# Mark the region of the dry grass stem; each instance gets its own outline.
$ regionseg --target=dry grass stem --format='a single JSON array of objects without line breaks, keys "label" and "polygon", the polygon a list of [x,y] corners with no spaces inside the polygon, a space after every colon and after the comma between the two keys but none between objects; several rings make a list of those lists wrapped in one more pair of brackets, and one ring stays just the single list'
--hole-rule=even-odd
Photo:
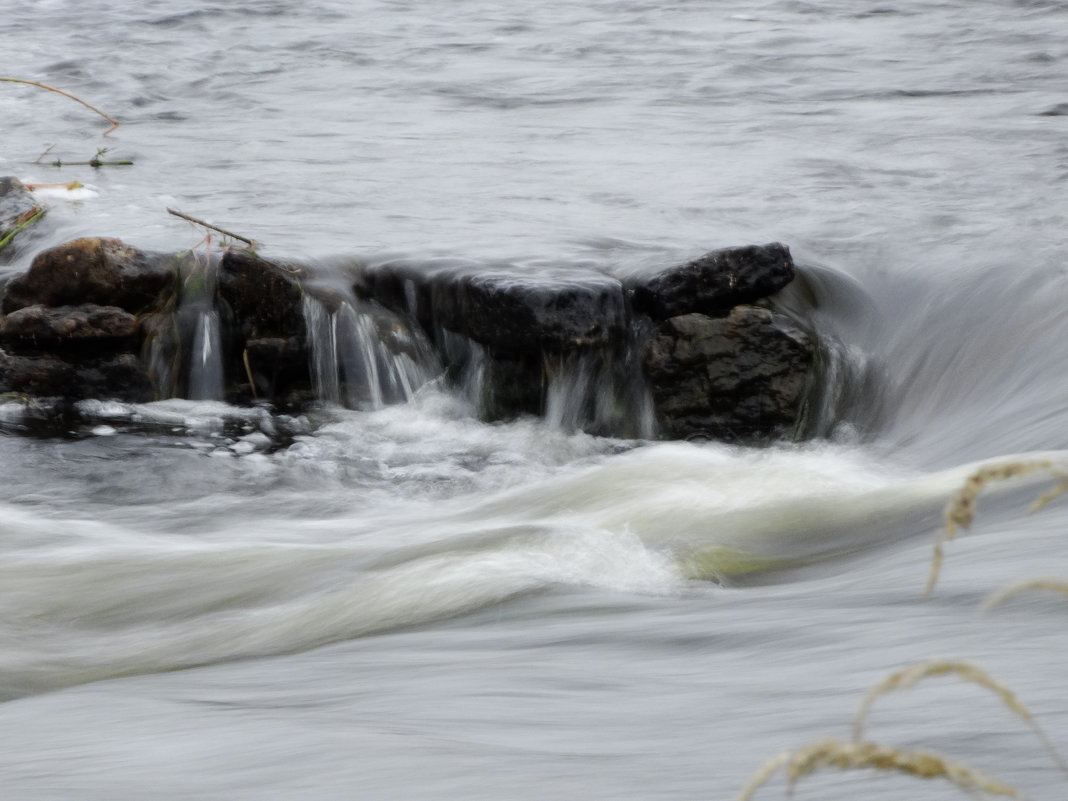
[{"label": "dry grass stem", "polygon": [[255,250],[257,246],[256,241],[231,232],[211,224],[200,219],[171,208],[166,208],[168,213],[179,218],[213,231],[215,231],[227,237],[246,243],[249,249]]},{"label": "dry grass stem", "polygon": [[85,186],[77,181],[69,181],[71,182],[35,183],[25,183],[26,188],[31,191],[35,191],[41,189],[67,189],[69,192]]},{"label": "dry grass stem", "polygon": [[1055,486],[1037,498],[1029,508],[1028,512],[1033,513],[1041,509],[1051,501],[1068,491],[1068,474],[1060,470],[1051,470],[1052,475],[1062,479],[1061,483]]},{"label": "dry grass stem", "polygon": [[945,531],[939,533],[936,538],[930,571],[924,595],[930,595],[938,579],[944,555],[943,548],[945,541],[955,539],[958,529],[968,529],[974,520],[977,501],[982,490],[989,484],[996,481],[1002,481],[1044,470],[1051,471],[1057,476],[1066,480],[1052,490],[1042,495],[1032,507],[1034,511],[1064,492],[1068,492],[1068,476],[1060,471],[1053,471],[1052,464],[1048,459],[1026,462],[1012,462],[982,467],[969,476],[959,491],[950,499],[945,512]]},{"label": "dry grass stem", "polygon": [[783,768],[790,790],[801,779],[821,767],[834,767],[844,770],[865,768],[902,773],[920,778],[944,778],[966,791],[979,791],[994,795],[1019,797],[1014,789],[962,764],[952,762],[933,752],[901,750],[893,747],[864,742],[844,743],[828,738],[777,756],[764,765],[754,776],[737,797],[736,801],[750,801],[756,792],[779,768]]},{"label": "dry grass stem", "polygon": [[854,719],[853,736],[854,740],[860,740],[871,706],[877,698],[890,692],[911,688],[923,678],[953,674],[960,678],[985,687],[995,693],[1009,709],[1029,725],[1034,725],[1033,716],[1016,698],[1013,692],[1005,686],[997,682],[978,666],[962,661],[929,660],[888,675],[868,692],[862,701]]},{"label": "dry grass stem", "polygon": [[1057,592],[1068,596],[1068,581],[1053,579],[1040,578],[1020,581],[1006,586],[989,596],[982,606],[981,611],[986,612],[1001,604],[1006,600],[1020,593],[1033,590]]},{"label": "dry grass stem", "polygon": [[853,735],[854,741],[860,741],[863,735],[863,729],[873,702],[879,697],[890,692],[911,688],[923,678],[937,676],[953,675],[987,688],[999,697],[1003,704],[1034,731],[1053,760],[1061,770],[1068,774],[1068,766],[1028,709],[1020,702],[1009,688],[993,679],[986,671],[971,663],[963,661],[930,660],[890,674],[870,690],[863,699],[854,720]]},{"label": "dry grass stem", "polygon": [[112,127],[105,131],[103,135],[107,135],[120,126],[120,122],[104,112],[72,94],[60,89],[41,83],[24,79],[5,77],[0,77],[0,81],[24,84],[44,89],[64,96],[76,101],[99,115],[111,123]]},{"label": "dry grass stem", "polygon": [[257,399],[256,384],[251,367],[247,346],[243,351],[242,356],[243,363],[249,383],[251,394],[254,400]]}]

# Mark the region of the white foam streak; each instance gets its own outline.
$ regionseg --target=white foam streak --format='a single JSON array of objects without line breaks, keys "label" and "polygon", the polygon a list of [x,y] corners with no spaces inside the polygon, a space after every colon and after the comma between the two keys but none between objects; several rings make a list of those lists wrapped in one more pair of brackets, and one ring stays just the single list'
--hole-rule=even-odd
[{"label": "white foam streak", "polygon": [[445,542],[432,552],[417,548],[391,565],[364,566],[356,550],[344,548],[268,548],[156,550],[149,552],[115,548],[107,557],[52,553],[0,568],[0,580],[7,589],[2,607],[7,644],[0,656],[0,694],[9,696],[113,676],[174,669],[224,660],[301,650],[340,640],[455,616],[557,583],[601,585],[640,591],[666,591],[678,580],[670,560],[652,558],[637,539],[603,532],[556,532],[486,537],[484,545],[451,551]]},{"label": "white foam streak", "polygon": [[[324,520],[257,519],[253,531],[241,516],[225,518],[216,532],[147,534],[101,522],[53,519],[14,507],[4,508],[9,555],[0,568],[0,638],[0,692],[9,696],[101,678],[302,650],[333,642],[452,617],[556,585],[592,587],[638,593],[673,593],[687,586],[683,565],[694,555],[722,546],[781,563],[808,562],[932,530],[939,522],[942,505],[976,465],[925,475],[879,466],[859,451],[828,446],[760,451],[676,443],[642,447],[583,467],[572,464],[553,476],[495,492],[480,503],[465,497],[407,502],[369,519],[355,511]],[[1066,452],[1026,455],[1067,461]]]}]

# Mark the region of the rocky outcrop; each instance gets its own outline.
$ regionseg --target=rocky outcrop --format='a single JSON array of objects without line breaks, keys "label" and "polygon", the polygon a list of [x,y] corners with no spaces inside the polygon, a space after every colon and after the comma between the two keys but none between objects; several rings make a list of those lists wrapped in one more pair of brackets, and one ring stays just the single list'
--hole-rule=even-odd
[{"label": "rocky outcrop", "polygon": [[599,272],[570,269],[544,270],[532,274],[498,265],[492,267],[457,259],[435,259],[422,264],[407,259],[375,264],[360,275],[355,288],[362,297],[372,298],[419,324],[437,346],[438,354],[449,374],[470,381],[472,362],[477,361],[478,386],[473,388],[483,417],[494,420],[544,412],[550,377],[545,362],[563,354],[601,350],[613,351],[626,340],[629,321],[625,291],[621,280]]},{"label": "rocky outcrop", "polygon": [[760,307],[739,304],[726,317],[714,318],[697,312],[670,318],[661,323],[645,348],[644,363],[654,401],[659,429],[666,438],[700,437],[731,442],[743,442],[791,435],[798,419],[814,357],[812,338],[785,316]]},{"label": "rocky outcrop", "polygon": [[[642,392],[634,391],[636,369],[646,381],[660,435],[669,437],[706,436],[735,442],[790,434],[801,412],[813,359],[812,342],[790,318],[750,305],[770,297],[794,279],[794,263],[786,246],[775,243],[712,251],[681,265],[620,278],[595,270],[540,271],[535,275],[458,260],[392,261],[368,266],[357,282],[357,291],[417,319],[437,342],[444,362],[465,367],[477,360],[480,380],[476,391],[483,415],[490,419],[506,419],[521,414],[546,414],[560,358],[601,365],[598,378],[579,376],[588,386],[587,392],[613,395],[607,399],[579,398],[572,401],[580,407],[614,408],[612,428],[619,430],[618,419],[642,416]],[[654,330],[645,346],[636,332]],[[584,427],[599,430],[605,427],[590,420]],[[470,369],[456,369],[455,375],[470,376]],[[605,363],[620,367],[605,371]]]},{"label": "rocky outcrop", "polygon": [[11,392],[55,399],[107,398],[135,402],[151,401],[154,395],[149,369],[140,356],[142,333],[140,314],[160,305],[175,291],[177,276],[173,258],[143,253],[115,239],[85,238],[37,253],[28,271],[10,281],[5,288],[0,325],[0,392]]},{"label": "rocky outcrop", "polygon": [[148,372],[137,353],[140,341],[139,322],[135,316],[119,308],[85,304],[78,306],[49,307],[37,304],[19,309],[0,319],[0,391],[63,399],[104,398],[135,402],[151,401],[153,392]]},{"label": "rocky outcrop", "polygon": [[114,239],[86,238],[40,252],[27,272],[10,281],[0,307],[0,391],[71,400],[93,398],[143,401],[206,388],[233,403],[267,402],[292,409],[321,400],[363,408],[406,399],[423,382],[442,374],[465,389],[486,419],[506,419],[522,414],[543,414],[564,425],[617,436],[707,437],[741,443],[797,434],[813,379],[815,336],[774,304],[774,294],[791,280],[795,269],[787,247],[776,244],[713,251],[693,261],[640,276],[617,277],[590,267],[532,271],[458,260],[393,260],[364,266],[350,288],[298,266],[280,264],[247,252],[226,252],[219,260],[147,254]]}]

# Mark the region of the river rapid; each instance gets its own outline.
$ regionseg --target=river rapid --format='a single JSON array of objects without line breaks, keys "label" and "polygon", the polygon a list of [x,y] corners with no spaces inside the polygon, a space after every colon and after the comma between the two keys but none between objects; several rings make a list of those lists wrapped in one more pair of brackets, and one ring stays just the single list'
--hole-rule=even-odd
[{"label": "river rapid", "polygon": [[[921,594],[946,501],[978,465],[1040,460],[1068,468],[1068,348],[1063,339],[1068,263],[1068,5],[1037,0],[650,2],[639,0],[413,3],[396,0],[103,3],[39,0],[4,9],[0,74],[60,86],[121,120],[114,133],[86,107],[32,87],[0,83],[0,171],[33,182],[81,182],[79,190],[40,190],[51,211],[4,252],[6,273],[24,270],[38,250],[83,235],[117,236],[139,248],[176,251],[200,246],[203,232],[165,212],[174,207],[261,242],[264,254],[340,271],[353,259],[460,257],[539,270],[585,265],[638,268],[676,263],[715,247],[781,240],[793,249],[822,330],[842,341],[845,370],[826,438],[763,448],[602,438],[537,419],[482,424],[463,395],[429,381],[406,403],[356,411],[328,405],[297,418],[178,398],[137,407],[91,403],[68,437],[23,437],[17,405],[0,406],[0,798],[30,801],[421,799],[732,799],[766,758],[827,735],[845,739],[862,694],[888,672],[933,657],[973,661],[1014,690],[1062,751],[1068,751],[1068,601],[1055,593],[1025,592],[983,616],[976,610],[988,593],[1021,578],[1068,578],[1068,500],[1026,516],[1028,503],[1050,485],[1043,471],[984,493],[973,530],[947,545],[942,577],[930,598]],[[1041,799],[1064,799],[1068,783],[1038,738],[985,688],[944,677],[876,701],[866,735],[879,742],[938,750]],[[946,781],[825,770],[800,782],[794,797],[827,801],[959,798]],[[84,161],[101,149],[133,167],[50,167],[49,160]],[[777,777],[756,798],[782,797]]]}]

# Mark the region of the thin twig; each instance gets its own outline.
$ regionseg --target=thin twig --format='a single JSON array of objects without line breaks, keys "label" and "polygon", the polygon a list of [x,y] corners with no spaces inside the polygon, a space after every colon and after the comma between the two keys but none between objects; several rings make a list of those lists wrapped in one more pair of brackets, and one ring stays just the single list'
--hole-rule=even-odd
[{"label": "thin twig", "polygon": [[102,161],[95,158],[91,160],[80,162],[64,162],[58,159],[52,162],[47,166],[59,167],[70,166],[90,166],[96,168],[104,166],[131,166],[135,163],[129,160],[109,161]]},{"label": "thin twig", "polygon": [[42,158],[48,154],[56,145],[51,143],[47,148],[33,163],[36,164],[40,164]]},{"label": "thin twig", "polygon": [[5,77],[0,77],[0,81],[18,83],[29,85],[44,89],[64,96],[74,100],[101,116],[112,123],[112,127],[105,131],[103,135],[107,135],[119,127],[121,123],[117,120],[104,112],[72,94],[57,88],[41,83],[24,79]]},{"label": "thin twig", "polygon": [[256,385],[250,363],[249,354],[247,347],[243,351],[242,359],[249,382],[252,396],[254,400],[258,399],[256,389]]},{"label": "thin twig", "polygon": [[222,234],[226,236],[246,243],[251,249],[255,248],[257,243],[253,240],[236,234],[216,226],[194,217],[171,208],[166,208],[167,212],[174,216],[178,217],[187,221]]}]

